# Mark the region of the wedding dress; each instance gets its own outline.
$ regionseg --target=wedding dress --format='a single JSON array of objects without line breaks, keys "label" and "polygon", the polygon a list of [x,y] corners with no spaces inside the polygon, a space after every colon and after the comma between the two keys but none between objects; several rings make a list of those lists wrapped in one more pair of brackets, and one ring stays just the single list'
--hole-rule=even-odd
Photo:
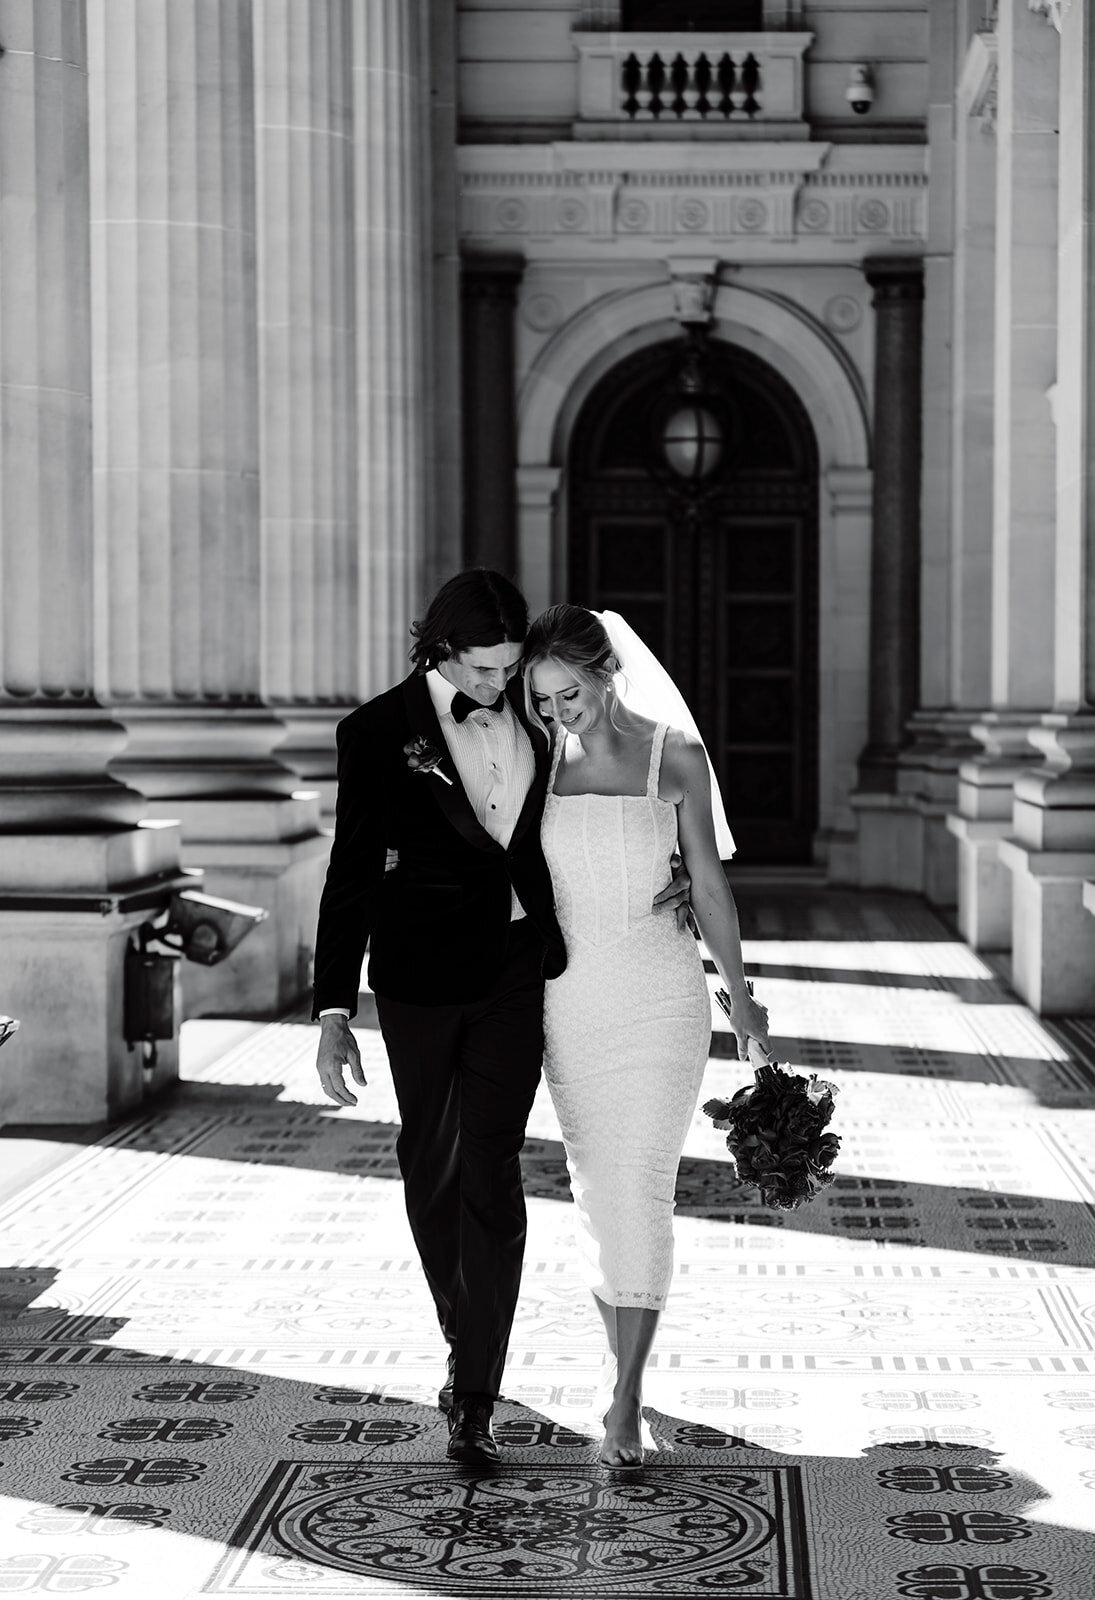
[{"label": "wedding dress", "polygon": [[652,899],[672,881],[670,859],[677,847],[676,807],[657,796],[666,725],[659,722],[653,740],[644,795],[554,794],[554,786],[567,733],[558,734],[541,836],[567,950],[567,971],[545,985],[545,1073],[563,1135],[590,1286],[607,1305],[661,1309],[672,1277],[674,1189],[681,1151],[695,1108],[711,1038],[710,1001],[699,948],[690,931],[680,931],[673,911],[652,912]]}]

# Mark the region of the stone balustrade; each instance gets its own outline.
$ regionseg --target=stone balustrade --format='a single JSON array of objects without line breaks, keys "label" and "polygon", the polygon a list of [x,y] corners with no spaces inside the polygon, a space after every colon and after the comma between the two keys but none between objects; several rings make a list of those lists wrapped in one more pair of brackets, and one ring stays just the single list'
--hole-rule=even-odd
[{"label": "stone balustrade", "polygon": [[694,137],[705,128],[723,138],[760,129],[769,137],[777,126],[781,137],[809,136],[805,118],[803,58],[813,39],[813,33],[697,33],[575,32],[572,37],[578,53],[579,118],[574,134],[587,136],[601,129],[618,138],[626,127],[656,129],[658,137]]}]

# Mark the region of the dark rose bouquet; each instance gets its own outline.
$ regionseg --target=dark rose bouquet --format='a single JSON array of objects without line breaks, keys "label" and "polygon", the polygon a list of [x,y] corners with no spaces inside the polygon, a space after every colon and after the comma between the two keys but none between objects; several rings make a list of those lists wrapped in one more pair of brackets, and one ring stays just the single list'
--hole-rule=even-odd
[{"label": "dark rose bouquet", "polygon": [[[785,1071],[773,1060],[755,1063],[754,1084],[739,1089],[730,1101],[710,1100],[702,1107],[718,1129],[727,1130],[727,1147],[733,1157],[739,1182],[758,1188],[763,1205],[771,1209],[796,1209],[834,1181],[830,1169],[841,1143],[837,1134],[824,1131],[832,1116],[835,1086],[812,1075],[808,1078]],[[715,995],[721,1007],[729,1016],[731,1001],[724,990]]]}]

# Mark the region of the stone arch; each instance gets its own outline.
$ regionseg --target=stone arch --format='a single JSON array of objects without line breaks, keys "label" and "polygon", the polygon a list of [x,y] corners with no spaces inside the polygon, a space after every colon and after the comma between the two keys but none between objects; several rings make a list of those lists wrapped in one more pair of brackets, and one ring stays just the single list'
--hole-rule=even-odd
[{"label": "stone arch", "polygon": [[[680,325],[674,314],[673,286],[668,282],[606,295],[571,318],[540,351],[522,386],[518,401],[518,466],[563,466],[571,427],[586,397],[607,370],[633,351],[680,336]],[[779,295],[725,284],[715,292],[713,333],[728,343],[741,345],[765,360],[790,383],[814,419],[822,474],[832,468],[868,468],[871,459],[866,397],[859,375],[840,347],[807,312]]]},{"label": "stone arch", "polygon": [[[871,542],[871,439],[868,402],[863,379],[843,349],[809,313],[780,295],[730,284],[716,290],[712,332],[725,342],[746,348],[783,375],[805,406],[815,432],[819,470],[819,666],[818,831],[814,853],[839,875],[852,847],[856,824],[850,804],[859,753],[866,741]],[[584,402],[605,373],[632,353],[680,336],[672,283],[668,281],[607,294],[577,313],[542,347],[520,389],[518,400],[518,577],[534,611],[566,596],[567,495],[560,492],[573,427]]]}]

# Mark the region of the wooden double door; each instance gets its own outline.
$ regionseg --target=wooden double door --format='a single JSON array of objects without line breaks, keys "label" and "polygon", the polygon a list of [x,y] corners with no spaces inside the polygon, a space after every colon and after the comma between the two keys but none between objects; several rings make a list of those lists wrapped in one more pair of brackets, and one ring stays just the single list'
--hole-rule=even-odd
[{"label": "wooden double door", "polygon": [[817,465],[813,431],[797,397],[772,369],[746,351],[716,343],[711,359],[721,393],[728,465],[715,490],[692,516],[665,477],[650,470],[656,447],[652,432],[680,350],[670,344],[631,358],[609,373],[589,398],[575,427],[569,466],[569,595],[577,603],[621,612],[670,670],[695,714],[720,781],[742,864],[809,862],[817,819]]}]

